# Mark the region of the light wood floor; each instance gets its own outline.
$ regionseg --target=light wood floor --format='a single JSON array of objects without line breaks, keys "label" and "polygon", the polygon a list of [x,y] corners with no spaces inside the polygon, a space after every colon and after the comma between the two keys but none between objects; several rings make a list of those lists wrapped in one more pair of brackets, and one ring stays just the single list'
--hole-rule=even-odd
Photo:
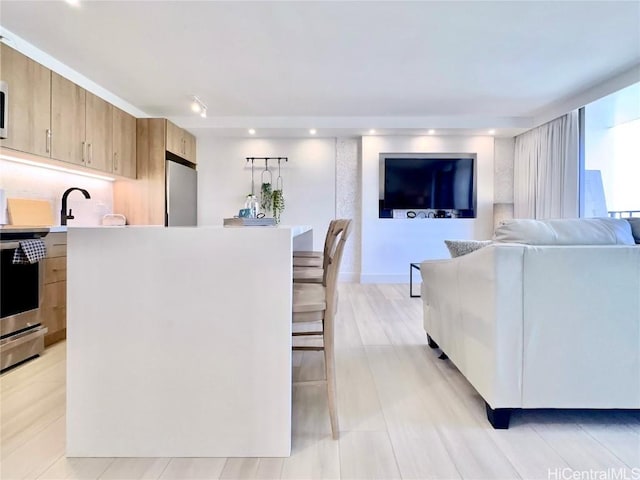
[{"label": "light wood floor", "polygon": [[[421,300],[408,297],[408,285],[367,285],[341,285],[337,337],[338,404],[342,438],[332,441],[324,388],[311,386],[295,386],[293,402],[293,450],[290,458],[109,458],[65,459],[65,343],[60,343],[47,350],[43,356],[1,376],[1,480],[27,479],[254,479],[366,478],[459,479],[565,478],[562,473],[549,477],[549,470],[568,468],[580,471],[624,472],[628,479],[640,479],[640,413],[632,411],[535,411],[514,413],[510,430],[496,432],[486,422],[482,400],[450,362],[441,360],[427,346],[421,323]],[[313,379],[322,376],[322,355],[314,351],[294,355],[294,378]]]}]

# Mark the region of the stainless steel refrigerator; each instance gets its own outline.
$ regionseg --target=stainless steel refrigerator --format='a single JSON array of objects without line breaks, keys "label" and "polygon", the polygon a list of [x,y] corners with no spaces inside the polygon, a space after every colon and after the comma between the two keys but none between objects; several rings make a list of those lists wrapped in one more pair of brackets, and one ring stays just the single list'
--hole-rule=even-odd
[{"label": "stainless steel refrigerator", "polygon": [[195,169],[172,160],[166,159],[166,195],[165,226],[193,226],[197,225],[197,173]]}]

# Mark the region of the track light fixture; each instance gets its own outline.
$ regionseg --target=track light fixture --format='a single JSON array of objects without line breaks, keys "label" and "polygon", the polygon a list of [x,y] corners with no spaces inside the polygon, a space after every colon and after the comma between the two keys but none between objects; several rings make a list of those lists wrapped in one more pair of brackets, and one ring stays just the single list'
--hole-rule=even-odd
[{"label": "track light fixture", "polygon": [[192,98],[191,109],[194,113],[199,113],[202,118],[206,118],[207,116],[207,106],[196,96],[194,95],[190,98]]}]

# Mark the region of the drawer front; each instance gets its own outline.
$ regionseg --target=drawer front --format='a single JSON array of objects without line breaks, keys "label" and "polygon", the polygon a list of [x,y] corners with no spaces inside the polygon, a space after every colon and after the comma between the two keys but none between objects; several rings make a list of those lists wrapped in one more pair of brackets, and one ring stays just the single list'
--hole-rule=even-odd
[{"label": "drawer front", "polygon": [[47,284],[66,280],[66,264],[67,256],[59,256],[57,257],[52,257],[44,259],[45,275],[44,281],[46,285]]},{"label": "drawer front", "polygon": [[49,247],[47,247],[47,257],[66,257],[67,253],[67,248],[66,244],[62,244],[64,245],[53,245]]},{"label": "drawer front", "polygon": [[47,251],[47,257],[55,257],[66,256],[67,248],[67,234],[64,232],[55,232],[53,233],[49,233],[44,239]]},{"label": "drawer front", "polygon": [[40,322],[49,329],[49,335],[57,331],[66,328],[66,281],[45,284],[43,293],[44,297],[42,306],[40,310]]}]

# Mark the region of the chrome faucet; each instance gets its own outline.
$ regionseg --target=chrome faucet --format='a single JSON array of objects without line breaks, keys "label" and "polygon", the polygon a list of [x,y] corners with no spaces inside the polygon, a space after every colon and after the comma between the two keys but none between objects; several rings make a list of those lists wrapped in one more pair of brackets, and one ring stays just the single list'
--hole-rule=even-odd
[{"label": "chrome faucet", "polygon": [[61,225],[67,225],[67,220],[76,218],[72,214],[71,208],[67,214],[67,198],[70,193],[75,190],[81,191],[86,199],[91,199],[90,195],[87,190],[77,187],[73,187],[66,190],[63,194],[62,198],[61,219]]}]

